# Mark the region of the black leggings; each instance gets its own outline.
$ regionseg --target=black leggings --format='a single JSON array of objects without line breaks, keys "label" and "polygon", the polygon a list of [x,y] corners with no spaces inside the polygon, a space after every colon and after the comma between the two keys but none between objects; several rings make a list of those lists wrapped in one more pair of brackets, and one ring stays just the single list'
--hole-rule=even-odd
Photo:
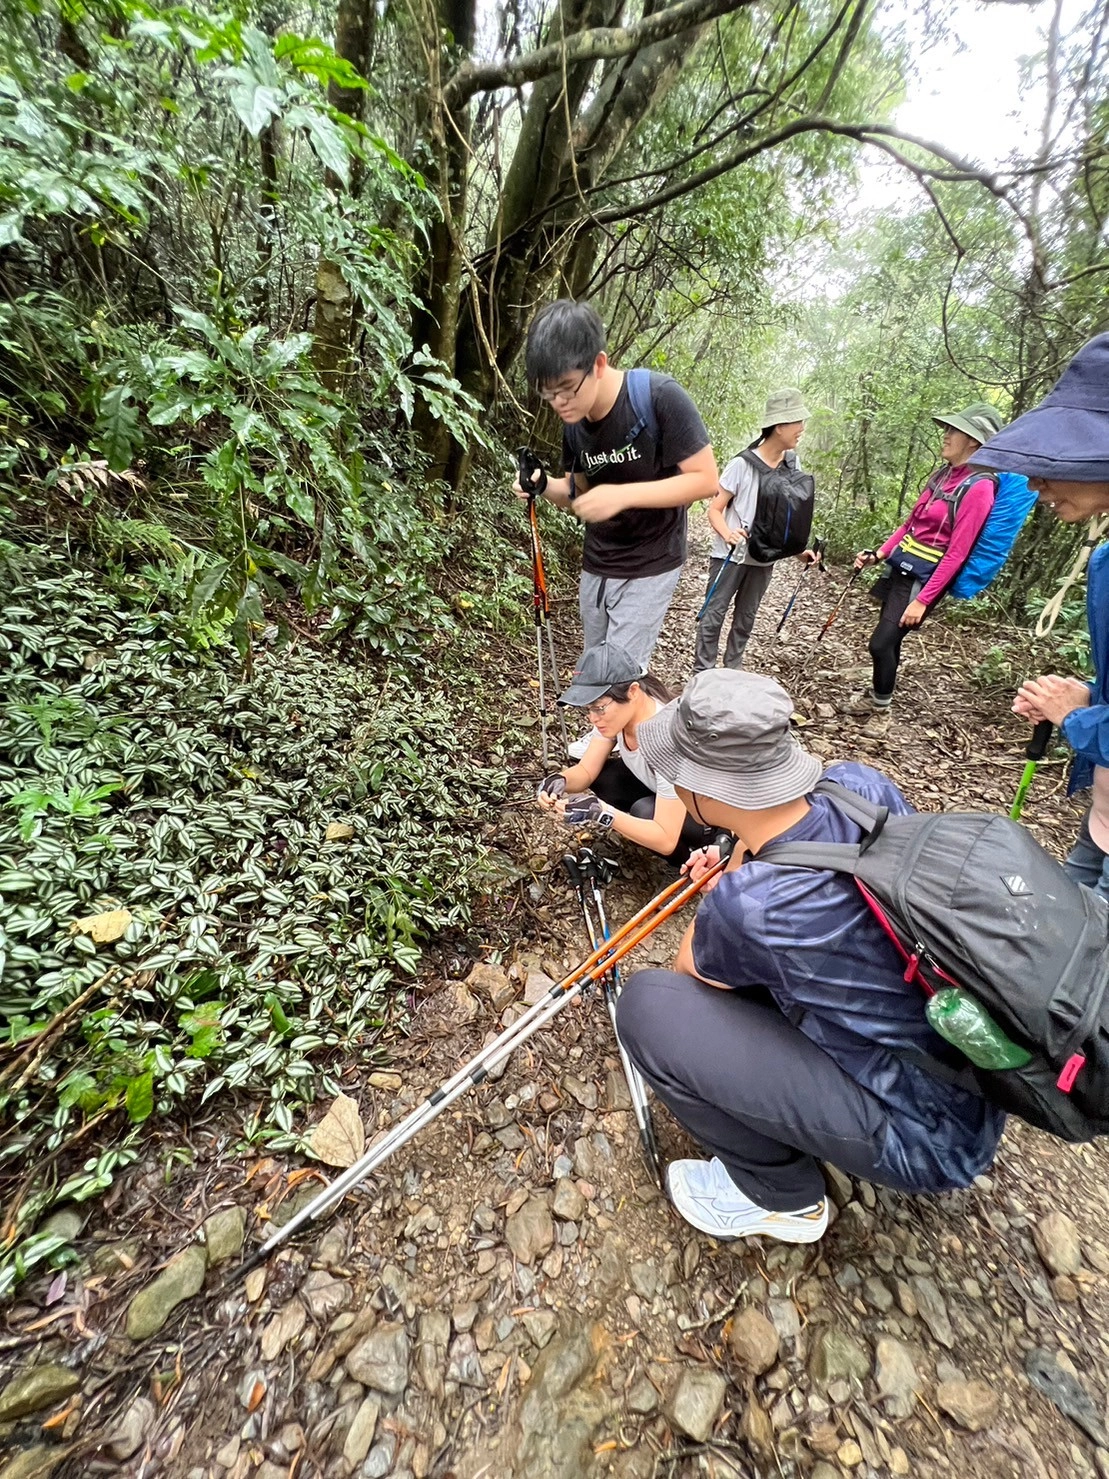
[{"label": "black leggings", "polygon": [[[606,761],[592,788],[594,793],[611,806],[640,819],[653,819],[656,799],[655,793],[630,771],[618,755],[612,754]],[[684,863],[692,851],[710,844],[716,838],[716,830],[703,826],[687,815],[677,846],[666,860],[677,867]]]},{"label": "black leggings", "polygon": [[888,699],[894,693],[902,643],[905,637],[919,628],[900,626],[900,620],[908,606],[919,593],[924,583],[919,577],[895,572],[884,575],[872,588],[871,597],[881,601],[881,611],[878,623],[869,641],[869,651],[873,664],[873,694],[880,699]]}]

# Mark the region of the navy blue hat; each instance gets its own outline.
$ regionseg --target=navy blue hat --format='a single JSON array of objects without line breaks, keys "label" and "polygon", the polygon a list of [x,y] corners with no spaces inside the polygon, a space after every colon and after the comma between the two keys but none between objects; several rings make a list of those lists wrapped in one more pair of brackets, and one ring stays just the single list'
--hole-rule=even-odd
[{"label": "navy blue hat", "polygon": [[1103,333],[1086,344],[1073,358],[1047,397],[1037,406],[1016,419],[969,459],[974,466],[1067,482],[1109,482],[1109,333]]}]

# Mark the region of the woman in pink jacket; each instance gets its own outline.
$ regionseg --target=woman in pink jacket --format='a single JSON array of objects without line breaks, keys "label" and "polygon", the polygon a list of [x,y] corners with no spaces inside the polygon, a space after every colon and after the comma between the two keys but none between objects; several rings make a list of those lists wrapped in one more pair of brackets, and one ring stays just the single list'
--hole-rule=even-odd
[{"label": "woman in pink jacket", "polygon": [[991,404],[978,401],[959,413],[933,417],[943,430],[941,466],[928,481],[904,524],[893,532],[878,551],[862,551],[855,557],[855,569],[884,559],[888,569],[873,586],[871,596],[881,603],[881,614],[868,646],[873,664],[872,689],[846,706],[847,713],[870,716],[862,733],[878,738],[888,731],[902,641],[909,631],[918,627],[960,572],[993,506],[996,484],[992,477],[967,465],[975,452],[1002,428],[1001,416]]}]

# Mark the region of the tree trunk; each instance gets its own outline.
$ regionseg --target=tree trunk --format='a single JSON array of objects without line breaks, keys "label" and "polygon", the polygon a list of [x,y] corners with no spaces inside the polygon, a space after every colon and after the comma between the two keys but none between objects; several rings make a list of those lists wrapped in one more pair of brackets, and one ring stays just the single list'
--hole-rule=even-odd
[{"label": "tree trunk", "polygon": [[[339,264],[321,254],[317,269],[315,310],[313,328],[313,361],[323,383],[330,390],[338,390],[350,374],[350,355],[356,329],[356,300]],[[339,0],[336,22],[335,49],[337,55],[352,65],[360,76],[368,79],[372,69],[377,16],[375,0]],[[333,81],[328,88],[329,104],[359,122],[364,119],[365,89],[343,88]],[[350,193],[356,198],[360,191],[363,171],[361,161],[352,162]],[[329,170],[325,175],[326,187],[338,198],[344,190],[343,181]]]}]

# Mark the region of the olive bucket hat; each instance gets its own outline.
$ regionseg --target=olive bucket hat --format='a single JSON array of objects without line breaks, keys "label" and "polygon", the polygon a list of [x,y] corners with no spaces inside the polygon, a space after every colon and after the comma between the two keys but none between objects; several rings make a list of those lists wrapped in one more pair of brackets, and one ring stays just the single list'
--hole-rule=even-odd
[{"label": "olive bucket hat", "polygon": [[952,428],[963,433],[980,444],[987,442],[999,432],[1003,425],[1002,417],[995,407],[988,402],[980,401],[969,405],[960,413],[937,413],[932,418],[938,425]]},{"label": "olive bucket hat", "polygon": [[1072,359],[1050,392],[1039,404],[1016,419],[970,459],[975,466],[1064,482],[1109,482],[1109,332],[1090,340]]},{"label": "olive bucket hat", "polygon": [[759,423],[760,427],[765,430],[776,425],[789,424],[810,419],[811,413],[805,405],[801,392],[793,387],[783,387],[769,395],[766,401],[763,415]]},{"label": "olive bucket hat", "polygon": [[637,742],[650,767],[658,774],[692,792],[744,810],[763,810],[795,800],[810,792],[823,771],[823,761],[803,749],[789,729],[793,703],[781,685],[764,675],[731,669],[710,669],[696,674],[680,697],[637,728]]}]

